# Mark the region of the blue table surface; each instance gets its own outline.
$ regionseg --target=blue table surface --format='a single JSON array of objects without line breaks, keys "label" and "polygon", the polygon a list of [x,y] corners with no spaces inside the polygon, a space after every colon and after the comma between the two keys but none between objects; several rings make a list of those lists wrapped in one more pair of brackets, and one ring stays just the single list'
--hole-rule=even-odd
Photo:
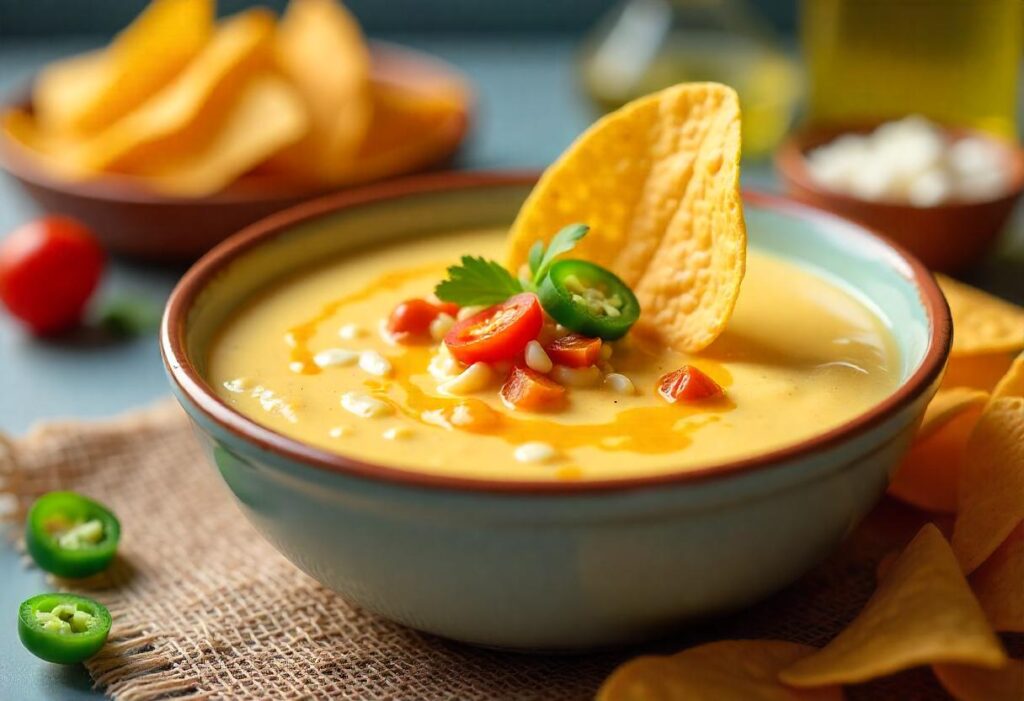
[{"label": "blue table surface", "polygon": [[[495,38],[401,36],[388,38],[434,53],[465,70],[479,92],[478,116],[473,133],[456,165],[466,169],[539,168],[552,160],[595,117],[574,76],[575,47],[571,41],[557,37]],[[155,338],[145,338],[114,345],[91,346],[83,343],[36,342],[0,314],[0,430],[18,436],[32,424],[53,417],[95,417],[112,415],[153,401],[168,394]],[[38,571],[24,568],[11,548],[0,547],[0,612],[6,611],[7,624],[0,627],[0,699],[96,698],[83,667],[63,668],[42,663],[25,651],[17,640],[13,618],[18,602],[46,587]],[[62,39],[45,42],[4,41],[0,48],[0,95],[19,87],[46,61],[93,46],[89,39]],[[161,304],[182,271],[114,261],[101,294],[106,297],[131,294]],[[1024,302],[1024,287],[1018,280],[1024,268],[1024,230],[1019,217],[1000,254],[970,276],[971,280]],[[6,232],[35,215],[34,208],[9,179],[0,180],[0,232]],[[770,168],[764,163],[745,166],[744,177],[747,186],[771,188]]]}]

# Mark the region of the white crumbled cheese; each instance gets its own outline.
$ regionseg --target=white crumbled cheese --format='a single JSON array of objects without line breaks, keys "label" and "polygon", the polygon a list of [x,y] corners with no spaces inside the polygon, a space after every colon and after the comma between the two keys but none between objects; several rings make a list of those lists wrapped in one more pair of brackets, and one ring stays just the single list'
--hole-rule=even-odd
[{"label": "white crumbled cheese", "polygon": [[339,337],[345,340],[353,340],[362,337],[366,335],[365,329],[354,323],[346,323],[340,327],[338,333]]},{"label": "white crumbled cheese", "polygon": [[561,365],[555,365],[550,374],[555,381],[565,386],[579,388],[593,387],[600,383],[602,379],[602,374],[599,368],[593,365],[581,368],[572,368]]},{"label": "white crumbled cheese", "polygon": [[446,345],[442,343],[438,348],[437,352],[433,356],[428,366],[428,372],[434,377],[439,380],[446,380],[458,375],[464,370],[464,366],[451,355]]},{"label": "white crumbled cheese", "polygon": [[385,318],[381,318],[378,323],[378,334],[383,341],[389,345],[394,346],[399,345],[394,335],[387,329],[388,320]]},{"label": "white crumbled cheese", "polygon": [[297,340],[292,332],[286,332],[283,337],[283,340],[286,345],[291,348],[295,348],[297,345]]},{"label": "white crumbled cheese", "polygon": [[530,340],[526,346],[524,355],[526,364],[532,370],[545,374],[551,371],[553,367],[553,363],[540,343],[536,340]]},{"label": "white crumbled cheese", "polygon": [[952,200],[978,201],[995,198],[1009,190],[1011,176],[1009,159],[1004,149],[991,139],[973,136],[955,139],[937,125],[921,117],[913,116],[881,125],[870,134],[845,134],[807,153],[808,172],[822,186],[871,201],[905,202],[917,207],[930,207]]},{"label": "white crumbled cheese", "polygon": [[446,313],[441,313],[430,323],[429,330],[431,337],[436,341],[442,341],[447,334],[455,324],[455,318]]},{"label": "white crumbled cheese", "polygon": [[552,461],[558,454],[555,448],[546,442],[534,441],[518,445],[514,451],[514,457],[518,462],[534,464],[546,463]]},{"label": "white crumbled cheese", "polygon": [[604,381],[606,386],[615,393],[626,395],[632,395],[636,394],[635,386],[629,377],[623,374],[617,373],[611,373],[606,376]]},{"label": "white crumbled cheese", "polygon": [[380,399],[366,394],[351,391],[343,394],[341,398],[341,406],[347,411],[362,418],[377,418],[389,415],[394,411],[392,406],[388,403]]},{"label": "white crumbled cheese", "polygon": [[393,427],[386,430],[382,433],[382,437],[386,440],[396,441],[397,440],[403,440],[409,438],[413,435],[413,431],[409,427],[403,426],[396,427]]},{"label": "white crumbled cheese", "polygon": [[360,359],[360,353],[352,350],[340,348],[328,348],[315,354],[313,359],[314,363],[320,368],[347,366],[355,364]]},{"label": "white crumbled cheese", "polygon": [[386,377],[390,375],[393,369],[391,362],[377,351],[369,350],[360,353],[358,363],[360,368],[367,373],[379,377]]},{"label": "white crumbled cheese", "polygon": [[305,364],[300,361],[293,361],[289,363],[289,370],[294,373],[301,374],[305,369]]},{"label": "white crumbled cheese", "polygon": [[442,383],[438,386],[438,390],[444,394],[457,395],[465,395],[482,390],[490,383],[493,374],[491,368],[485,362],[475,362],[457,376]]},{"label": "white crumbled cheese", "polygon": [[244,377],[241,377],[223,382],[223,387],[227,390],[233,393],[243,393],[248,391],[253,388],[255,383],[251,378]]},{"label": "white crumbled cheese", "polygon": [[278,396],[275,392],[260,385],[256,385],[250,392],[251,396],[257,399],[264,410],[270,413],[278,413],[291,423],[298,423],[298,418],[296,411],[296,405]]},{"label": "white crumbled cheese", "polygon": [[351,434],[352,431],[350,427],[346,426],[335,426],[330,429],[328,433],[331,438],[340,438]]},{"label": "white crumbled cheese", "polygon": [[462,307],[458,311],[456,318],[458,321],[462,321],[484,310],[484,306],[475,305]]}]

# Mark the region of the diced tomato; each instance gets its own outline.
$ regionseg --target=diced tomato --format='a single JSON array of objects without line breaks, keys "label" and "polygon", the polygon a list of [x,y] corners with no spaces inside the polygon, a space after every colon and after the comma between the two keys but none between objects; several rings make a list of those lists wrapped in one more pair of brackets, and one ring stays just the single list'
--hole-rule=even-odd
[{"label": "diced tomato", "polygon": [[565,388],[547,377],[530,369],[517,366],[511,372],[510,376],[500,390],[500,396],[505,403],[513,408],[537,411],[557,408],[564,402],[566,392]]},{"label": "diced tomato", "polygon": [[79,320],[102,275],[105,255],[90,230],[82,224],[66,217],[50,216],[27,224],[12,233],[0,244],[0,299],[12,314],[21,320],[34,332],[41,335],[57,333],[75,325]]},{"label": "diced tomato", "polygon": [[669,403],[685,402],[695,402],[721,396],[725,393],[721,386],[704,373],[695,367],[689,365],[685,365],[678,369],[664,375],[659,379],[658,392]]},{"label": "diced tomato", "polygon": [[585,367],[595,364],[599,360],[602,343],[600,338],[591,338],[577,334],[570,334],[554,340],[545,347],[546,353],[554,363],[574,368]]},{"label": "diced tomato", "polygon": [[478,361],[491,362],[514,359],[523,351],[528,342],[537,336],[543,323],[543,313],[536,295],[529,293],[520,293],[502,303],[491,307],[456,324],[445,337],[444,341],[452,355],[460,361],[468,365]]},{"label": "diced tomato", "polygon": [[431,323],[443,312],[453,317],[457,314],[458,309],[457,305],[446,303],[435,304],[419,298],[404,301],[395,307],[390,316],[387,323],[387,330],[396,340],[403,343],[410,342],[428,335]]}]

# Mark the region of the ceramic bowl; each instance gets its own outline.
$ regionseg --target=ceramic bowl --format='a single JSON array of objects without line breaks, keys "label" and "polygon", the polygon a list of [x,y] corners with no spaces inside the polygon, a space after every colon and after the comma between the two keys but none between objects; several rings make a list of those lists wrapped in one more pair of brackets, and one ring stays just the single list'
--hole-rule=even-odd
[{"label": "ceramic bowl", "polygon": [[782,199],[749,193],[744,203],[751,245],[824,272],[878,310],[899,345],[901,385],[886,401],[841,426],[793,446],[742,460],[658,476],[594,482],[511,482],[420,474],[331,454],[271,431],[222,403],[204,378],[206,351],[220,324],[241,302],[281,276],[364,245],[468,228],[508,226],[534,181],[534,176],[452,174],[401,181],[323,199],[261,221],[213,250],[187,273],[168,302],[160,342],[172,389],[194,423],[216,467],[255,527],[297,566],[356,605],[414,628],[474,644],[524,650],[576,650],[641,640],[667,633],[694,619],[744,607],[788,585],[829,554],[880,498],[940,379],[950,344],[949,308],[924,266],[862,227]]},{"label": "ceramic bowl", "polygon": [[[997,141],[1007,152],[1011,165],[1011,187],[1005,194],[995,199],[980,201],[953,201],[930,207],[917,207],[901,203],[869,201],[831,190],[819,184],[810,176],[805,153],[845,133],[867,133],[877,125],[861,125],[806,128],[790,136],[775,153],[775,167],[789,194],[793,198],[859,222],[883,234],[907,249],[931,269],[946,272],[963,270],[980,261],[993,247],[1005,227],[1024,188],[1024,152]],[[953,138],[966,135],[968,130],[950,129]]]},{"label": "ceramic bowl", "polygon": [[[133,180],[107,175],[89,181],[71,182],[54,177],[0,130],[0,166],[14,178],[42,211],[71,215],[90,226],[107,249],[118,254],[144,260],[169,262],[192,261],[230,235],[253,222],[326,192],[265,175],[246,175],[219,193],[199,198],[175,197],[152,192]],[[388,43],[372,42],[373,80],[413,90],[443,90],[464,96],[462,109],[437,126],[434,133],[417,136],[416,148],[404,156],[402,173],[416,172],[444,163],[458,150],[469,128],[472,106],[472,91],[466,78],[453,67],[426,54]],[[349,186],[396,175],[394,165],[383,163],[377,172],[364,171]],[[0,106],[0,110],[13,105],[24,107],[27,101],[24,97]]]}]

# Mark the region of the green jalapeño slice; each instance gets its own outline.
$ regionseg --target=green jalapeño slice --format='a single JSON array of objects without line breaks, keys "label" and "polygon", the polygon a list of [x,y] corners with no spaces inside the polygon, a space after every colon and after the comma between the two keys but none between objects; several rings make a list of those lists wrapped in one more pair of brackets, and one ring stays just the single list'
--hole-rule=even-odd
[{"label": "green jalape\u00f1o slice", "polygon": [[49,662],[60,664],[73,664],[84,661],[97,653],[105,643],[111,627],[112,620],[109,611],[101,604],[85,597],[62,593],[48,593],[31,597],[19,606],[18,625],[19,636],[24,646],[35,655]]},{"label": "green jalape\u00f1o slice", "polygon": [[55,575],[72,578],[87,577],[106,569],[115,555],[120,535],[120,524],[114,515],[104,506],[74,492],[60,491],[47,493],[35,501],[28,515],[25,538],[28,551],[39,567]]},{"label": "green jalape\u00f1o slice", "polygon": [[583,260],[569,259],[555,262],[539,286],[538,295],[545,310],[558,322],[571,330],[586,336],[614,340],[623,337],[639,317],[640,306],[631,289],[619,278],[605,268]]}]

